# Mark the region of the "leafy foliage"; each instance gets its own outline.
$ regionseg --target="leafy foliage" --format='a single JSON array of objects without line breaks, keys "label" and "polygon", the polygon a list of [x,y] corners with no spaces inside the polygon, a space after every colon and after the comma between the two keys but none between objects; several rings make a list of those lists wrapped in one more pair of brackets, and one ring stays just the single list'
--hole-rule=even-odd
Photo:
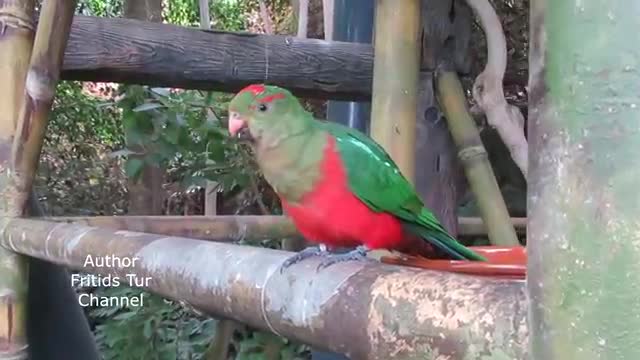
[{"label": "leafy foliage", "polygon": [[96,296],[124,297],[130,298],[144,296],[144,306],[135,306],[125,307],[111,306],[95,308],[89,312],[96,322],[96,338],[105,360],[127,360],[150,359],[166,360],[185,359],[201,359],[206,349],[213,338],[216,320],[197,315],[173,302],[135,288],[121,286],[113,288],[97,288],[94,293]]},{"label": "leafy foliage", "polygon": [[[127,86],[125,95],[117,104],[122,111],[125,130],[127,134],[127,147],[117,154],[138,154],[138,158],[150,164],[179,169],[184,173],[185,185],[204,185],[203,181],[207,179],[220,182],[228,190],[238,183],[245,186],[251,173],[251,169],[245,149],[230,139],[218,114],[225,112],[225,106],[228,95],[220,93],[210,93],[203,96],[199,91],[170,91],[166,89],[146,88],[139,86]],[[135,171],[127,174],[133,177],[138,175]],[[137,170],[139,166],[126,166]]]},{"label": "leafy foliage", "polygon": [[126,179],[121,169],[121,161],[106,156],[111,151],[124,145],[124,138],[118,112],[105,106],[104,100],[87,95],[82,83],[76,82],[60,82],[52,110],[35,185],[37,191],[45,200],[43,204],[48,214],[55,216],[121,214],[126,208]]},{"label": "leafy foliage", "polygon": [[[257,172],[247,146],[228,138],[224,119],[230,94],[107,84],[60,82],[45,144],[37,182],[38,189],[50,215],[113,215],[127,213],[127,179],[138,177],[143,164],[160,165],[167,169],[167,189],[173,193],[170,198],[186,198],[189,189],[198,189],[207,179],[218,183],[226,201],[221,210],[234,213],[279,212],[278,202]],[[214,334],[216,321],[195,313],[188,307],[141,290],[123,286],[92,289],[99,296],[132,296],[144,293],[145,303],[142,307],[94,307],[87,309],[102,353],[106,359],[202,359]],[[306,347],[248,328],[241,328],[234,338],[230,356],[237,359],[306,358]],[[261,27],[256,0],[240,1],[221,0],[210,2],[214,29],[238,31],[249,29],[260,32]],[[167,22],[188,26],[197,26],[199,21],[196,0],[166,1],[162,12]],[[80,0],[77,11],[84,15],[114,17],[122,16],[124,2],[120,0]],[[288,0],[266,1],[274,13],[276,27],[285,26],[287,16],[278,16],[288,10]],[[166,212],[174,212],[168,202]]]},{"label": "leafy foliage", "polygon": [[122,15],[123,11],[123,0],[79,0],[77,7],[77,13],[90,16],[109,17],[118,17]]}]

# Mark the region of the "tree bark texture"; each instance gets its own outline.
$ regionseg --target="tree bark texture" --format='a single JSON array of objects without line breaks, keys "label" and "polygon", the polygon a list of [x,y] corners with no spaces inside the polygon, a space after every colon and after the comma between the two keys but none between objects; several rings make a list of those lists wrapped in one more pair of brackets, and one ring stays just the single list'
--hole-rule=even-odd
[{"label": "tree bark texture", "polygon": [[636,37],[640,30],[640,7],[636,1],[564,1],[532,0],[531,7],[529,120],[530,158],[528,249],[528,290],[531,303],[530,307],[532,356],[536,359],[639,359],[640,355],[637,339],[640,335],[640,203],[638,192],[640,161],[640,50]]},{"label": "tree bark texture", "polygon": [[[30,0],[19,1],[7,0],[0,0],[0,79],[2,83],[0,90],[0,217],[15,217],[23,214],[27,199],[21,198],[19,180],[14,175],[12,163],[12,146],[16,132],[16,125],[23,106],[25,90],[25,80],[27,76],[35,32],[34,15],[34,1]],[[26,258],[3,247],[0,251],[0,359],[26,359],[28,346],[26,336],[26,311],[28,284],[28,268]]]}]

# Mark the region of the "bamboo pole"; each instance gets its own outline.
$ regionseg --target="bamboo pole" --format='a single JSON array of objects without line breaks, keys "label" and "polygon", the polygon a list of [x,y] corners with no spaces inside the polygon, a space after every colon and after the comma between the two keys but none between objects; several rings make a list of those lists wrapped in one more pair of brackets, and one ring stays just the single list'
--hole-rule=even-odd
[{"label": "bamboo pole", "polygon": [[417,111],[420,48],[419,41],[421,9],[420,0],[377,0],[376,4],[374,42],[374,61],[370,133],[372,137],[386,149],[403,174],[412,184],[415,180],[416,115]]},{"label": "bamboo pole", "polygon": [[[134,231],[185,237],[222,242],[242,241],[251,243],[267,239],[302,238],[289,218],[284,216],[266,215],[262,216],[246,215],[236,216],[223,215],[219,216],[107,216],[85,217],[47,217],[43,220],[62,222],[73,222],[79,224],[123,230]],[[459,236],[481,236],[487,234],[487,227],[481,218],[471,217],[460,217],[458,220]],[[518,233],[524,234],[526,230],[526,218],[511,218],[512,223]]]},{"label": "bamboo pole", "polygon": [[76,1],[62,0],[45,0],[43,5],[34,42],[29,69],[26,80],[25,98],[19,115],[15,137],[12,146],[12,163],[15,171],[14,175],[18,184],[18,193],[19,207],[23,207],[29,197],[37,168],[44,139],[50,111],[59,79],[65,50],[74,14]]},{"label": "bamboo pole", "polygon": [[[0,216],[19,216],[23,213],[25,203],[20,203],[16,180],[11,169],[11,149],[17,121],[24,99],[25,81],[33,43],[34,27],[33,15],[34,11],[34,0],[15,1],[0,0],[0,80],[3,84],[0,88]],[[27,263],[24,258],[3,248],[0,251],[0,359],[27,359],[26,318],[26,310],[28,283]]]},{"label": "bamboo pole", "polygon": [[530,309],[532,358],[549,360],[568,359],[639,359],[640,351],[637,342],[640,325],[640,200],[638,189],[640,169],[640,49],[635,38],[640,30],[640,8],[637,1],[562,1],[536,0],[531,2],[529,121],[530,160],[528,206],[530,214],[529,237],[528,290],[532,305]]},{"label": "bamboo pole", "polygon": [[[144,288],[162,296],[186,302],[212,316],[229,318],[319,348],[343,353],[355,360],[361,359],[422,358],[435,354],[451,358],[527,358],[526,300],[523,281],[508,280],[500,281],[483,278],[381,264],[377,262],[345,262],[321,271],[315,270],[321,259],[311,258],[282,273],[277,269],[292,253],[277,250],[131,232],[117,231],[86,226],[26,219],[0,218],[0,244],[15,251],[94,274],[117,276],[125,282],[129,273],[140,279],[150,277]],[[87,262],[89,254],[92,261],[108,256],[138,260],[131,266],[100,266]]]},{"label": "bamboo pole", "polygon": [[[43,4],[37,31],[34,38],[34,1],[0,1],[0,48],[0,75],[5,77],[4,82],[11,88],[1,97],[8,101],[0,104],[0,125],[0,159],[2,195],[0,215],[9,217],[22,216],[25,212],[37,166],[49,112],[53,99],[75,8],[75,1],[47,0]],[[2,344],[0,348],[0,359],[27,358],[26,321],[26,306],[28,279],[26,259],[3,249],[0,253],[3,274],[0,275],[3,296],[0,317],[0,337]]]},{"label": "bamboo pole", "polygon": [[499,188],[485,149],[482,143],[476,126],[466,107],[466,101],[461,83],[456,73],[450,71],[440,70],[437,75],[436,86],[439,101],[446,116],[451,134],[459,150],[458,155],[463,165],[468,181],[477,200],[480,213],[487,226],[489,239],[492,244],[504,246],[517,246],[519,242],[505,203]]}]

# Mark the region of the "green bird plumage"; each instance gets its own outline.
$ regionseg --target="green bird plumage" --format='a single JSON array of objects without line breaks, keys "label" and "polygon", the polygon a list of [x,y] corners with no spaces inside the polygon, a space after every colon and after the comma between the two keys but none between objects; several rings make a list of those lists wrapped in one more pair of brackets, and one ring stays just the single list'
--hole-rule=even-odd
[{"label": "green bird plumage", "polygon": [[358,131],[336,123],[317,120],[303,108],[297,99],[287,90],[274,86],[252,85],[239,92],[229,105],[230,115],[229,130],[232,135],[244,132],[252,139],[258,163],[266,178],[281,198],[283,207],[303,235],[310,240],[330,246],[363,246],[367,249],[383,248],[433,257],[435,248],[453,259],[485,261],[483,257],[462,245],[446,231],[432,213],[426,208],[413,187],[406,179],[386,151],[372,139]]}]

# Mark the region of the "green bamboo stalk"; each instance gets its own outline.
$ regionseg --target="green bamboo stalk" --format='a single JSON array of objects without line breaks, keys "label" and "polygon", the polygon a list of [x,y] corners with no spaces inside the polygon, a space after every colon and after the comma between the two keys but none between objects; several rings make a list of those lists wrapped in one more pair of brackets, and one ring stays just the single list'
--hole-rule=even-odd
[{"label": "green bamboo stalk", "polygon": [[[14,217],[22,215],[25,204],[20,202],[17,189],[17,184],[11,168],[11,150],[17,120],[24,100],[25,82],[32,46],[35,26],[33,21],[34,7],[34,0],[0,0],[0,81],[3,85],[0,89],[0,217]],[[0,359],[27,359],[26,323],[26,306],[28,282],[27,264],[25,258],[1,247],[0,252]]]},{"label": "green bamboo stalk", "polygon": [[472,190],[476,197],[481,217],[487,226],[489,240],[493,245],[512,246],[520,245],[505,203],[499,188],[489,161],[487,153],[481,141],[478,129],[467,109],[466,101],[461,83],[456,73],[450,71],[440,70],[437,76],[437,95],[447,119],[448,125],[454,141],[459,150],[458,155],[464,167],[467,178]]},{"label": "green bamboo stalk", "polygon": [[59,79],[65,50],[70,31],[76,4],[76,0],[45,0],[43,4],[31,55],[30,64],[26,79],[24,98],[17,122],[16,133],[12,146],[12,165],[18,189],[19,208],[24,207],[31,192],[32,185],[37,169],[52,104]]},{"label": "green bamboo stalk", "polygon": [[375,20],[374,51],[374,64],[371,118],[371,136],[387,150],[405,177],[413,183],[415,176],[416,117],[417,111],[420,45],[418,41],[421,26],[420,22],[421,14],[420,0],[377,0]]},{"label": "green bamboo stalk", "polygon": [[530,215],[528,231],[528,287],[530,306],[532,358],[549,360],[570,359],[640,359],[640,349],[637,345],[640,317],[640,200],[638,193],[640,174],[640,50],[636,38],[640,30],[640,8],[635,0],[620,1],[534,0],[531,4],[531,34],[529,110],[530,172],[528,203]]}]

